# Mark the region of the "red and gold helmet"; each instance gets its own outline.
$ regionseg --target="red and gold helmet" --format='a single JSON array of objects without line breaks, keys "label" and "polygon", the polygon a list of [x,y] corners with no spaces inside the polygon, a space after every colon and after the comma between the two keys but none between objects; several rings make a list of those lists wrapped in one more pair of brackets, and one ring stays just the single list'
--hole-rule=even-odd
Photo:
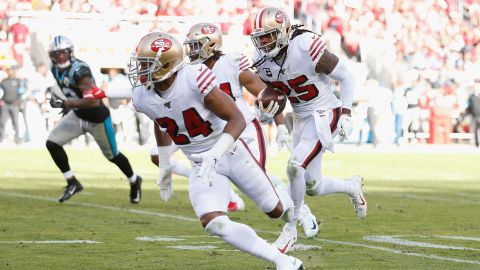
[{"label": "red and gold helmet", "polygon": [[192,26],[188,32],[184,44],[186,54],[190,59],[190,64],[202,63],[209,58],[214,55],[215,52],[221,50],[222,44],[222,36],[221,32],[219,28],[213,24],[209,23],[199,23]]},{"label": "red and gold helmet", "polygon": [[280,8],[274,7],[266,7],[259,11],[252,22],[252,32],[250,35],[254,45],[261,55],[265,55],[268,57],[275,57],[282,48],[288,45],[288,35],[291,24],[290,20],[285,11]]},{"label": "red and gold helmet", "polygon": [[143,85],[149,86],[156,82],[160,82],[170,77],[184,65],[184,57],[182,45],[172,36],[168,34],[159,32],[152,32],[143,37],[138,44],[135,51],[131,57],[130,60],[128,76],[132,85],[134,86]]}]

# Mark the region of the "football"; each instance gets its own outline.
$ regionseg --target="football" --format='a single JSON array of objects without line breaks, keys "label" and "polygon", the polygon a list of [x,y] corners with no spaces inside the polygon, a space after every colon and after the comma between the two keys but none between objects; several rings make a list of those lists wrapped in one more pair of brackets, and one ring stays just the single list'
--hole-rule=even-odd
[{"label": "football", "polygon": [[275,101],[279,104],[279,108],[275,114],[275,116],[281,113],[284,109],[286,105],[287,100],[287,96],[279,91],[273,88],[269,87],[267,87],[260,92],[255,101],[255,106],[259,107],[259,102],[261,101],[264,108],[267,108],[271,101]]}]

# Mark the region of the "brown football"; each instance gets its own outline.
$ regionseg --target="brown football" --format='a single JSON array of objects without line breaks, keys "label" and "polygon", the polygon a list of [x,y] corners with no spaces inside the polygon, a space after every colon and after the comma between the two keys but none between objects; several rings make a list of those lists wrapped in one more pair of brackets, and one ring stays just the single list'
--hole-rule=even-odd
[{"label": "brown football", "polygon": [[279,108],[276,113],[275,116],[282,112],[284,109],[286,105],[287,100],[287,96],[279,91],[273,88],[269,87],[267,87],[260,92],[256,99],[255,104],[258,108],[260,100],[265,109],[266,108],[267,108],[269,104],[272,100],[278,102]]}]

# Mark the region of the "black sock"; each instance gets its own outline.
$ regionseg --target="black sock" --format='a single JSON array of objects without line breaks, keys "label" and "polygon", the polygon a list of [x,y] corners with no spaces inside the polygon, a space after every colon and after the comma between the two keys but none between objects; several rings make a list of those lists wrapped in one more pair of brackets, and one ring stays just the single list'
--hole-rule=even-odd
[{"label": "black sock", "polygon": [[57,166],[61,171],[63,173],[64,173],[70,170],[70,168],[67,155],[63,147],[51,141],[47,140],[46,145],[47,148],[50,153],[52,158]]},{"label": "black sock", "polygon": [[117,156],[110,160],[112,163],[116,164],[125,175],[129,178],[133,176],[133,171],[131,166],[128,160],[123,154],[119,152]]}]

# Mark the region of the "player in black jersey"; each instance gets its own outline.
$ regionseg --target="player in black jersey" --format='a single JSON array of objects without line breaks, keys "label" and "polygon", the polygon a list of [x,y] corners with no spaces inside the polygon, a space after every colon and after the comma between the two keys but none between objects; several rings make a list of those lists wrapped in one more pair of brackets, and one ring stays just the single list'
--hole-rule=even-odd
[{"label": "player in black jersey", "polygon": [[90,67],[84,62],[74,57],[74,45],[67,37],[59,35],[52,40],[49,50],[49,55],[52,62],[51,71],[58,85],[52,86],[52,97],[50,101],[51,107],[64,109],[65,115],[49,135],[46,146],[56,164],[63,174],[67,182],[67,187],[64,193],[59,199],[61,203],[71,198],[75,193],[80,192],[83,188],[81,184],[76,178],[69,165],[68,158],[63,146],[72,140],[88,132],[93,136],[102,151],[103,155],[110,161],[118,166],[121,171],[126,175],[129,180],[131,189],[130,198],[130,203],[139,203],[141,196],[141,188],[142,178],[134,173],[128,160],[123,154],[118,151],[116,141],[109,110],[102,102],[105,92],[96,86]]}]

